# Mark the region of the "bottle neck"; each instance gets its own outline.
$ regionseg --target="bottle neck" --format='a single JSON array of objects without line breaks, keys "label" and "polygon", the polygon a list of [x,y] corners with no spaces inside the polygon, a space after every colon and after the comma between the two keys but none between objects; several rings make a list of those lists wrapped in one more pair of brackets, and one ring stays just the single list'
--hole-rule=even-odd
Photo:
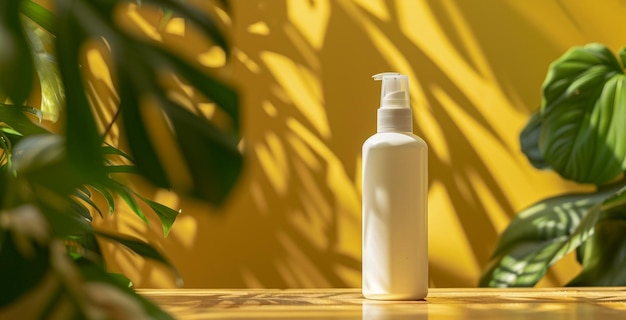
[{"label": "bottle neck", "polygon": [[379,108],[377,115],[377,132],[413,132],[413,127],[412,110],[409,108]]}]

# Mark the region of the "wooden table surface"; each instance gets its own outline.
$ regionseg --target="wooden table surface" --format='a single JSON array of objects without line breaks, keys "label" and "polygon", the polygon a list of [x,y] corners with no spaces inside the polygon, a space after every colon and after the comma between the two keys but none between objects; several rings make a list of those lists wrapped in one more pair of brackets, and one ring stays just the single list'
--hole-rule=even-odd
[{"label": "wooden table surface", "polygon": [[362,297],[359,289],[272,290],[266,289],[250,290],[246,289],[232,290],[202,289],[138,290],[142,295],[155,302],[178,319],[359,319],[363,320],[394,319],[530,319],[626,319],[626,287],[602,288],[590,288],[518,289],[431,289],[426,301],[389,302],[368,300]]}]

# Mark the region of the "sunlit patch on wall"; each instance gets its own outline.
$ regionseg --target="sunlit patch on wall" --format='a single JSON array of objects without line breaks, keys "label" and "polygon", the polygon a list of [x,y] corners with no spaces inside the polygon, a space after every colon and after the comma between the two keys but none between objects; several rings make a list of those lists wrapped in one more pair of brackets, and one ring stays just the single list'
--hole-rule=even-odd
[{"label": "sunlit patch on wall", "polygon": [[232,24],[232,20],[229,14],[221,8],[217,6],[214,6],[213,8],[216,15],[221,21],[225,26],[230,27]]},{"label": "sunlit patch on wall", "polygon": [[202,65],[213,68],[217,68],[225,66],[226,62],[226,55],[224,51],[221,47],[217,46],[212,46],[209,50],[203,53],[198,56],[198,60]]},{"label": "sunlit patch on wall", "polygon": [[440,104],[454,121],[461,131],[467,134],[469,140],[477,150],[482,151],[485,156],[492,155],[493,149],[503,147],[498,144],[497,138],[492,135],[476,118],[469,114],[467,110],[456,101],[445,91],[441,87],[431,86],[431,92],[439,102]]},{"label": "sunlit patch on wall", "polygon": [[147,20],[145,15],[140,12],[140,8],[137,4],[129,3],[125,12],[127,17],[142,34],[153,40],[161,42],[163,38],[157,28]]},{"label": "sunlit patch on wall", "polygon": [[258,64],[254,61],[244,52],[236,48],[233,48],[233,52],[235,57],[249,70],[253,73],[257,74],[260,73],[260,68]]},{"label": "sunlit patch on wall", "polygon": [[329,151],[328,148],[323,141],[319,139],[316,135],[305,127],[302,123],[297,120],[293,118],[288,118],[286,121],[287,127],[297,136],[310,148],[318,154],[324,158],[328,158]]},{"label": "sunlit patch on wall", "polygon": [[[454,207],[452,205],[452,200],[444,185],[437,181],[430,185],[428,202],[429,212],[429,259],[431,259],[439,265],[449,267],[448,271],[464,279],[469,283],[475,282],[481,271],[480,267],[472,253],[473,251],[461,225],[456,216]],[[459,273],[454,271],[455,266],[463,266],[463,272]]]},{"label": "sunlit patch on wall", "polygon": [[202,102],[197,104],[197,106],[199,110],[205,118],[210,119],[212,118],[215,113],[217,109],[215,103],[209,103]]},{"label": "sunlit patch on wall", "polygon": [[451,159],[449,146],[446,140],[444,130],[434,117],[430,110],[421,107],[422,112],[414,112],[414,118],[421,133],[427,142],[429,147],[429,151],[434,153],[437,159],[436,160],[448,165],[451,163]]},{"label": "sunlit patch on wall", "polygon": [[304,143],[300,137],[290,132],[286,136],[287,142],[290,146],[296,153],[299,157],[307,166],[307,167],[315,172],[321,171],[321,164],[317,157],[312,153],[310,148]]},{"label": "sunlit patch on wall", "polygon": [[[173,101],[183,106],[188,110],[193,111],[195,103],[192,98],[194,91],[193,87],[185,83],[176,75],[171,75],[164,77],[163,83],[167,83],[172,89],[167,91],[167,96]],[[171,84],[168,83],[171,82]]]},{"label": "sunlit patch on wall", "polygon": [[[113,120],[119,100],[119,96],[115,87],[114,87],[111,73],[104,55],[109,54],[105,42],[93,41],[86,46],[85,62],[88,67],[82,69],[85,77],[88,90],[88,98],[91,105],[94,106],[93,111],[97,118],[98,129],[103,133]],[[119,130],[116,125],[109,129],[106,137],[107,142],[116,144],[119,136]]]},{"label": "sunlit patch on wall", "polygon": [[197,236],[198,224],[197,220],[192,216],[182,214],[177,216],[176,221],[169,236],[176,242],[180,244],[183,248],[190,249],[192,248],[195,242]]},{"label": "sunlit patch on wall", "polygon": [[[328,224],[332,210],[328,197],[323,193],[312,172],[300,161],[294,160],[293,163],[297,175],[302,186],[298,192],[300,200],[302,201],[302,207],[310,224],[311,229],[307,231],[318,230],[314,234],[324,234],[324,226]],[[318,240],[325,241],[329,239],[320,239]]]},{"label": "sunlit patch on wall", "polygon": [[356,3],[371,14],[375,16],[379,19],[385,21],[389,21],[390,17],[389,11],[386,4],[384,0],[354,0],[355,4]]},{"label": "sunlit patch on wall", "polygon": [[503,208],[501,204],[495,199],[493,194],[485,183],[484,178],[479,175],[475,170],[465,170],[466,173],[474,191],[478,196],[486,213],[495,229],[501,232],[508,225],[510,218],[507,214],[507,208]]},{"label": "sunlit patch on wall", "polygon": [[450,52],[449,47],[445,41],[447,38],[429,6],[429,2],[425,1],[397,1],[398,24],[403,34],[417,46],[429,54],[439,52],[442,58],[449,58],[447,54],[441,54]]},{"label": "sunlit patch on wall", "polygon": [[276,134],[272,132],[267,132],[265,136],[265,144],[259,143],[254,147],[261,166],[274,189],[279,195],[284,196],[287,191],[289,175],[286,154],[282,143]]},{"label": "sunlit patch on wall", "polygon": [[287,0],[287,11],[290,22],[295,26],[314,48],[318,50],[321,49],[326,32],[330,15],[330,5],[329,0],[311,0],[307,1],[297,0]]},{"label": "sunlit patch on wall", "polygon": [[94,78],[103,81],[111,92],[115,94],[115,97],[118,97],[113,85],[112,79],[109,70],[108,66],[104,60],[100,51],[96,49],[92,49],[87,52],[87,57],[88,65],[92,73]]},{"label": "sunlit patch on wall", "polygon": [[356,187],[359,194],[362,194],[362,157],[359,153],[356,157],[355,173],[354,175],[355,179],[354,183]]},{"label": "sunlit patch on wall", "polygon": [[165,32],[166,32],[173,35],[184,36],[186,31],[185,24],[185,20],[181,18],[177,17],[175,17],[170,19],[167,23],[165,27]]},{"label": "sunlit patch on wall", "polygon": [[292,101],[294,105],[300,112],[324,138],[330,138],[331,134],[326,113],[321,96],[321,88],[318,79],[305,68],[297,65],[290,59],[282,55],[267,51],[261,53],[261,58]]},{"label": "sunlit patch on wall", "polygon": [[270,30],[267,24],[264,21],[260,21],[250,25],[245,29],[250,33],[264,36],[266,36],[270,34]]},{"label": "sunlit patch on wall", "polygon": [[277,116],[278,115],[278,111],[276,107],[269,101],[268,100],[264,100],[262,103],[262,107],[268,116],[272,117],[272,118]]}]

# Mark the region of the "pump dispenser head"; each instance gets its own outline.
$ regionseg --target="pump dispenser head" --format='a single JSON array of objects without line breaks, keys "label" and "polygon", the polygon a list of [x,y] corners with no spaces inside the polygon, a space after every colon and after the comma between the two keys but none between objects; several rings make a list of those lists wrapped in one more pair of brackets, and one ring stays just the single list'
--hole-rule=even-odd
[{"label": "pump dispenser head", "polygon": [[380,108],[378,110],[378,132],[412,132],[412,113],[410,105],[410,100],[408,82],[408,76],[397,73],[388,72],[374,75],[373,80],[382,80]]}]

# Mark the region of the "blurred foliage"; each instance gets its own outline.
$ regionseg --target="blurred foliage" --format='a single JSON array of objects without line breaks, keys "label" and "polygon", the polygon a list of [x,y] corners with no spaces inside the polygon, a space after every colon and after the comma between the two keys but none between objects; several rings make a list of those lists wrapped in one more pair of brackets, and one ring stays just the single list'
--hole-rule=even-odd
[{"label": "blurred foliage", "polygon": [[[162,10],[164,18],[180,17],[195,27],[228,55],[229,46],[213,17],[183,1],[169,0],[120,1],[62,0],[54,1],[54,13],[31,0],[5,0],[0,2],[0,130],[0,205],[0,284],[0,318],[110,318],[122,315],[130,319],[170,319],[168,315],[133,291],[131,282],[122,275],[108,273],[97,241],[112,241],[139,255],[165,264],[179,277],[177,271],[160,252],[143,241],[124,235],[95,230],[92,225],[92,214],[112,214],[119,198],[142,219],[148,222],[138,202],[144,202],[160,219],[166,237],[179,212],[140,195],[117,178],[130,174],[143,176],[159,187],[183,191],[217,205],[222,204],[238,176],[243,162],[239,148],[238,98],[234,89],[161,45],[132,34],[118,25],[115,19],[116,10],[130,3]],[[109,67],[114,75],[119,98],[118,112],[112,121],[123,129],[128,146],[127,152],[105,143],[106,132],[99,132],[94,115],[94,107],[86,94],[81,61],[85,46],[93,41],[105,44],[112,58]],[[193,186],[187,190],[178,190],[173,187],[155,147],[159,142],[147,131],[142,103],[147,98],[156,102],[154,106],[162,114],[193,177]],[[231,127],[221,127],[170,98],[159,77],[164,71],[174,74],[209,99],[230,118]],[[44,120],[56,121],[62,113],[64,120],[63,134],[53,133],[39,125]],[[93,193],[100,193],[109,207],[103,211],[93,200]],[[35,90],[40,90],[41,105],[36,107],[27,105]],[[223,1],[210,4],[226,7]]]},{"label": "blurred foliage", "polygon": [[480,280],[480,286],[506,287],[513,286],[534,286],[543,276],[549,267],[571,251],[576,250],[578,260],[582,265],[582,272],[567,285],[576,286],[626,286],[626,189],[623,174],[626,169],[626,77],[623,70],[626,63],[626,49],[620,49],[619,60],[603,45],[594,43],[581,47],[575,47],[551,64],[543,86],[542,108],[532,116],[520,136],[522,150],[535,168],[553,170],[564,178],[575,182],[596,184],[598,191],[587,194],[569,194],[542,200],[517,214],[500,238],[490,263]]}]

